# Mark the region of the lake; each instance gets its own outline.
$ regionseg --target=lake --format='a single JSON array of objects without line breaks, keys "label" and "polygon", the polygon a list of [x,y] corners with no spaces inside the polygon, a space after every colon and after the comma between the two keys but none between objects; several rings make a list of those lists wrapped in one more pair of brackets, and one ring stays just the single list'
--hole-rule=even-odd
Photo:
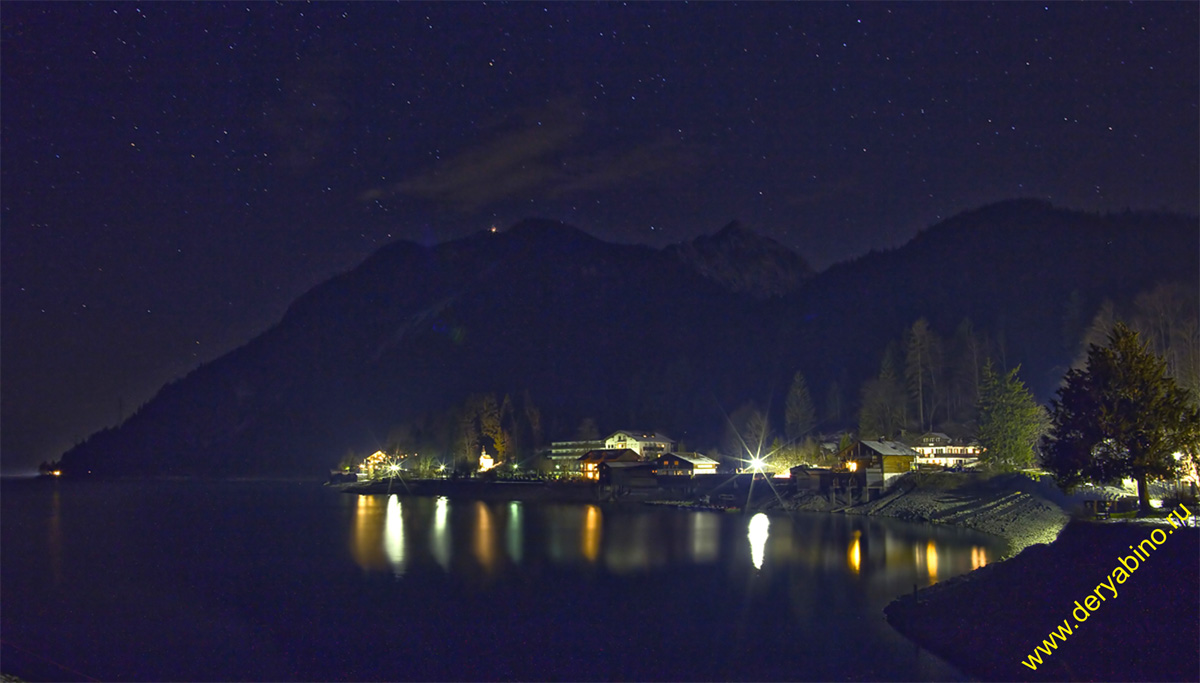
[{"label": "lake", "polygon": [[891,630],[880,610],[896,596],[995,561],[1005,549],[1000,540],[964,530],[837,514],[775,515],[699,512],[659,506],[493,502],[398,495],[354,496],[312,483],[254,482],[5,480],[0,491],[3,567],[0,578],[4,670],[31,678],[130,680],[959,680],[963,674]]}]

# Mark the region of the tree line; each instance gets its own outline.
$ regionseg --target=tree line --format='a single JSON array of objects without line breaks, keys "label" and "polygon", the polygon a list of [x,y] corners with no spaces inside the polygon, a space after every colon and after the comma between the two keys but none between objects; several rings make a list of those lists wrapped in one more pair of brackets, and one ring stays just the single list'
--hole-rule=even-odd
[{"label": "tree line", "polygon": [[[877,373],[860,384],[856,406],[847,397],[845,376],[828,383],[820,410],[803,371],[794,370],[778,412],[749,401],[725,414],[716,442],[698,445],[729,467],[742,467],[754,456],[769,456],[775,467],[828,464],[818,442],[819,434],[841,433],[843,441],[850,436],[843,428],[854,425],[860,438],[893,438],[939,430],[955,437],[974,436],[985,449],[981,459],[989,469],[1013,471],[1044,465],[1066,486],[1127,476],[1143,481],[1175,473],[1195,462],[1195,434],[1184,428],[1194,419],[1200,388],[1200,330],[1195,289],[1169,282],[1139,293],[1124,303],[1103,302],[1087,326],[1064,321],[1064,332],[1076,329],[1082,349],[1048,410],[1038,404],[1020,376],[1021,365],[1008,367],[1004,335],[981,332],[966,318],[948,335],[941,335],[923,316],[885,345]],[[484,447],[498,462],[530,467],[551,438],[597,439],[602,436],[595,419],[543,414],[527,390],[519,393],[475,393],[450,408],[395,426],[383,441],[386,452],[418,454],[413,463],[420,469],[474,470]],[[671,429],[694,418],[698,380],[685,358],[675,358],[658,373],[634,378],[629,385],[627,428]],[[1169,406],[1171,429],[1152,427],[1162,444],[1145,435],[1129,442],[1124,435],[1147,416]],[[1133,377],[1139,377],[1141,398],[1127,405],[1114,398]],[[1140,359],[1135,370],[1121,370],[1115,359]],[[1162,457],[1168,444],[1173,447],[1169,462]],[[1154,394],[1146,387],[1160,387],[1162,396]]]}]

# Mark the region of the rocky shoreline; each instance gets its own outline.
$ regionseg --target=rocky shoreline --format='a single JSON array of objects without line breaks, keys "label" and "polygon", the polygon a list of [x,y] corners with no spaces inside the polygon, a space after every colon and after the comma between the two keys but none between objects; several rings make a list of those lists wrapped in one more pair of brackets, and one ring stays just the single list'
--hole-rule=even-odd
[{"label": "rocky shoreline", "polygon": [[864,504],[838,509],[832,508],[822,496],[799,494],[787,508],[799,510],[826,511],[890,517],[907,521],[958,526],[1003,538],[1008,544],[1007,557],[1012,557],[1031,545],[1053,542],[1070,520],[1071,499],[1048,481],[1039,482],[1018,474],[987,476],[953,473],[907,474],[881,498]]}]

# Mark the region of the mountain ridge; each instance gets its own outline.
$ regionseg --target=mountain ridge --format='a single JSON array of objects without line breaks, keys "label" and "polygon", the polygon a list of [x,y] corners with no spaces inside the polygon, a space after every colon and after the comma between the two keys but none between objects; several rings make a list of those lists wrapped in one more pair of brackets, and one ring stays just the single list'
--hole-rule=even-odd
[{"label": "mountain ridge", "polygon": [[[842,381],[852,403],[854,386],[875,372],[882,349],[922,315],[945,335],[965,316],[999,336],[1042,394],[1067,355],[1061,347],[1061,301],[1073,290],[1091,308],[1117,289],[1144,286],[1159,276],[1198,282],[1195,218],[1141,214],[1099,217],[1037,204],[1009,204],[963,213],[925,230],[902,248],[865,255],[769,295],[703,271],[710,264],[766,265],[764,278],[750,282],[778,284],[772,261],[783,247],[734,225],[698,240],[707,258],[680,257],[685,248],[611,244],[560,222],[534,219],[432,246],[405,242],[389,244],[353,268],[298,296],[278,323],[240,347],[169,384],[120,427],[99,432],[62,457],[66,472],[186,474],[313,474],[334,463],[347,450],[379,448],[399,423],[419,422],[449,441],[453,426],[439,423],[468,397],[488,392],[520,397],[543,412],[543,440],[568,438],[584,416],[613,429],[634,426],[659,429],[701,447],[713,441],[728,412],[746,400],[778,407],[792,374],[801,368],[816,391]],[[1097,266],[1098,253],[1125,254],[1124,265]],[[713,253],[713,245],[729,244],[727,253]]]}]

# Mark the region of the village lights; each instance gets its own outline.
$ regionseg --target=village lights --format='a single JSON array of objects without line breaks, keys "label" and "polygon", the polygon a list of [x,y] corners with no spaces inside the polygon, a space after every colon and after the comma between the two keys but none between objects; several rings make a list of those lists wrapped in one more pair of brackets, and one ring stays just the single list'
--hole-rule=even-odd
[{"label": "village lights", "polygon": [[756,456],[751,458],[750,462],[751,468],[755,471],[761,472],[765,464],[765,459],[761,457]]}]

